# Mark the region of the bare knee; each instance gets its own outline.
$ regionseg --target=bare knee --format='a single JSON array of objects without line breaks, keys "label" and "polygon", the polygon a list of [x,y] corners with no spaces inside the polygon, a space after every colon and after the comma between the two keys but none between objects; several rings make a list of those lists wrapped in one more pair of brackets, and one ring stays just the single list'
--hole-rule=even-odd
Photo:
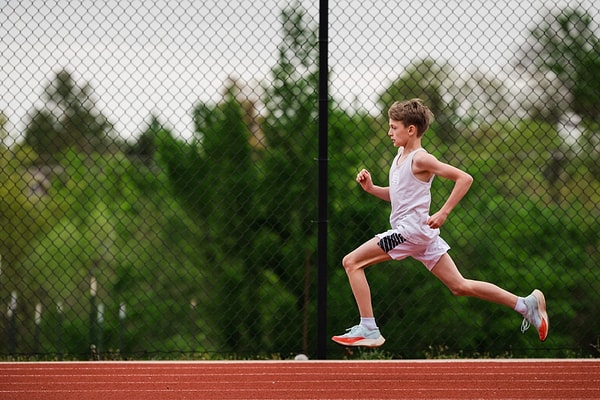
[{"label": "bare knee", "polygon": [[442,256],[431,272],[449,289],[454,296],[470,296],[473,294],[474,288],[471,280],[465,279],[459,271],[450,256],[447,253]]},{"label": "bare knee", "polygon": [[342,260],[342,265],[345,270],[346,273],[348,274],[358,270],[364,269],[366,265],[362,260],[353,253],[349,253],[349,254],[345,256]]},{"label": "bare knee", "polygon": [[454,296],[471,296],[472,294],[472,289],[470,284],[468,280],[464,279],[462,279],[447,285],[449,289]]},{"label": "bare knee", "polygon": [[342,260],[342,264],[347,274],[350,274],[357,271],[361,271],[365,268],[383,261],[391,260],[391,257],[378,246],[378,238],[374,237],[346,255]]},{"label": "bare knee", "polygon": [[356,263],[353,259],[352,254],[347,254],[342,260],[342,265],[345,270],[347,273],[355,269],[356,269]]}]

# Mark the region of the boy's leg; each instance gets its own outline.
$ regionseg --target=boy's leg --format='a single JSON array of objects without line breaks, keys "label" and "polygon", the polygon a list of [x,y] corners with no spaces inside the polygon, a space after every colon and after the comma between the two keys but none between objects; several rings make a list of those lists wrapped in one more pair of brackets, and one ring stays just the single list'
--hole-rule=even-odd
[{"label": "boy's leg", "polygon": [[374,315],[372,307],[370,289],[364,270],[367,267],[380,262],[391,260],[391,257],[378,246],[379,239],[375,237],[366,242],[344,257],[342,264],[348,277],[351,288],[359,310],[360,316],[364,318],[373,318]]},{"label": "boy's leg", "polygon": [[449,288],[454,295],[459,296],[469,296],[500,304],[514,309],[518,298],[517,296],[493,284],[487,282],[465,279],[459,271],[449,254],[445,253],[436,264],[431,271],[437,278]]},{"label": "boy's leg", "polygon": [[[373,313],[370,290],[364,271],[364,269],[369,266],[392,258],[377,245],[379,239],[376,237],[366,242],[343,258],[342,262],[349,280],[350,285],[358,307],[361,318],[361,324],[352,327],[348,329],[346,334],[331,337],[334,342],[347,346],[355,346],[378,347],[382,345],[385,341],[379,330],[376,326]],[[364,320],[368,320],[371,323],[363,325]],[[375,326],[368,326],[371,324]]]},{"label": "boy's leg", "polygon": [[[546,339],[548,332],[548,319],[544,296],[539,290],[535,290],[532,294],[523,299],[493,284],[487,282],[465,279],[458,270],[452,258],[446,253],[440,259],[431,271],[437,278],[449,288],[454,295],[459,296],[470,296],[503,305],[511,308],[517,310],[517,302],[520,300],[525,302],[525,308],[521,312],[525,319],[533,323],[538,331],[541,342]],[[527,329],[527,327],[522,328],[523,331]]]}]

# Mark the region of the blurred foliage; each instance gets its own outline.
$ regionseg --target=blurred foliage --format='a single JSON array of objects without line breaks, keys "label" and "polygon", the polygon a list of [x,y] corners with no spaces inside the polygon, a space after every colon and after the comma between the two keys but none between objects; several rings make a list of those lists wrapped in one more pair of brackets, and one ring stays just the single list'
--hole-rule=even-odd
[{"label": "blurred foliage", "polygon": [[[43,110],[34,112],[23,143],[0,149],[0,255],[0,300],[17,294],[16,308],[2,320],[1,354],[35,353],[88,359],[91,343],[104,356],[147,358],[176,354],[263,356],[311,353],[316,344],[316,243],[318,58],[314,26],[306,23],[303,10],[286,9],[282,14],[283,38],[270,84],[264,86],[263,109],[243,95],[238,83],[230,81],[221,103],[197,103],[193,109],[194,137],[187,141],[176,137],[155,115],[134,145],[110,139],[111,128],[85,95],[92,89],[75,87],[67,72],[60,72],[46,92],[48,102],[67,110],[57,118]],[[540,345],[534,333],[520,334],[520,317],[511,310],[472,299],[456,298],[414,260],[386,263],[367,271],[378,321],[388,341],[384,353],[369,355],[376,358],[419,358],[445,355],[539,357],[598,356],[595,344],[600,333],[599,249],[600,203],[597,103],[587,103],[583,136],[567,147],[554,122],[541,117],[474,119],[472,113],[456,114],[460,90],[446,93],[451,66],[424,59],[408,67],[380,97],[382,107],[398,97],[423,97],[433,106],[438,117],[423,141],[426,148],[440,159],[472,173],[476,182],[441,231],[452,247],[451,254],[466,277],[490,281],[523,296],[537,286],[547,294],[551,324],[549,341]],[[328,332],[338,333],[358,320],[358,314],[341,262],[343,255],[388,226],[389,206],[362,191],[353,179],[360,168],[369,168],[376,183],[384,185],[395,150],[387,138],[387,116],[344,111],[332,100],[329,119],[329,253]],[[440,207],[451,190],[451,182],[435,179],[433,208]],[[354,356],[330,343],[330,358]],[[43,318],[31,318],[41,306]],[[359,350],[357,357],[370,357]]]}]

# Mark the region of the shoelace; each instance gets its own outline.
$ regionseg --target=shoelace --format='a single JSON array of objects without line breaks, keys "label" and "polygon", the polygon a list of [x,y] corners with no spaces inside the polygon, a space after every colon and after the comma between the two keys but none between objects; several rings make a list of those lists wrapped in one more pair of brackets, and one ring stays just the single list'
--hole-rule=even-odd
[{"label": "shoelace", "polygon": [[363,332],[361,332],[365,329],[359,325],[355,325],[355,326],[346,329],[346,333],[343,335],[341,335],[347,337],[351,337],[364,336],[358,333],[363,334]]},{"label": "shoelace", "polygon": [[521,332],[523,333],[528,330],[531,324],[530,323],[526,318],[524,318],[521,325]]},{"label": "shoelace", "polygon": [[360,330],[360,325],[356,325],[350,328],[347,328],[346,331],[348,333],[355,333],[359,328]]}]

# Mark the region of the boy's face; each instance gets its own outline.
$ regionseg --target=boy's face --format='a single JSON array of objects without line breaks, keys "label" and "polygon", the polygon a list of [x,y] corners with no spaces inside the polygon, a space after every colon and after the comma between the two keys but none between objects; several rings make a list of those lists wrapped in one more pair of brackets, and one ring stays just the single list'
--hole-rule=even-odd
[{"label": "boy's face", "polygon": [[405,146],[410,136],[410,129],[415,127],[411,125],[407,127],[404,123],[396,120],[390,119],[389,122],[389,128],[388,135],[392,140],[394,146],[396,147]]}]

